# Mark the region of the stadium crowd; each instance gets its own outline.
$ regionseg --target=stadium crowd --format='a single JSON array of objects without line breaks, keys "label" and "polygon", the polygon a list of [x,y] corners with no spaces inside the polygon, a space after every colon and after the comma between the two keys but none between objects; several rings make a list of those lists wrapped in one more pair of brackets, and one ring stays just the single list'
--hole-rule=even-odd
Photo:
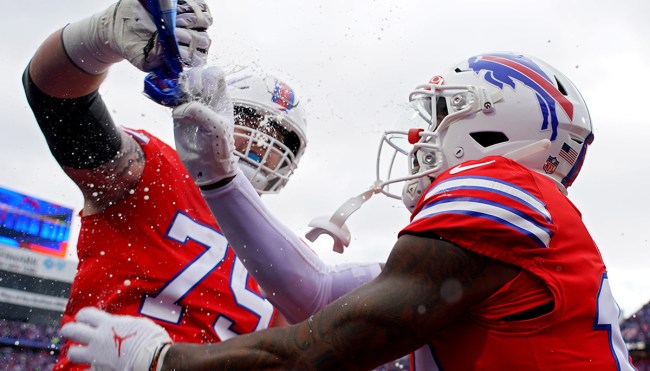
[{"label": "stadium crowd", "polygon": [[56,355],[57,353],[52,350],[24,349],[24,348],[19,351],[12,347],[0,347],[0,357],[3,361],[1,368],[7,371],[24,371],[28,370],[33,371],[39,371],[52,370],[54,364],[56,360]]},{"label": "stadium crowd", "polygon": [[634,364],[638,371],[650,371],[650,355],[648,351],[648,346],[650,343],[650,302],[620,324],[621,332],[631,356],[634,360]]},{"label": "stadium crowd", "polygon": [[621,325],[621,331],[626,343],[630,349],[634,349],[637,346],[641,346],[641,343],[646,344],[650,343],[650,303],[648,303],[633,315],[624,321]]},{"label": "stadium crowd", "polygon": [[40,325],[18,321],[14,321],[3,319],[0,323],[0,336],[4,344],[10,343],[14,343],[15,341],[26,342],[32,347],[50,348],[58,342],[58,327],[50,325]]},{"label": "stadium crowd", "polygon": [[27,370],[34,371],[51,370],[56,360],[58,353],[58,343],[59,339],[58,330],[58,326],[35,324],[17,321],[2,319],[0,322],[0,358],[2,362],[0,369],[10,371],[22,371]]}]

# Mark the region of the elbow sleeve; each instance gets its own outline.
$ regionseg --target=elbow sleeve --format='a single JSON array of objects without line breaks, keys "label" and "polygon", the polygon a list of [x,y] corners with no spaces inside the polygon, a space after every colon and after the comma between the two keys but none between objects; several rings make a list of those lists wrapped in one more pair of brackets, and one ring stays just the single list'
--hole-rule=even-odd
[{"label": "elbow sleeve", "polygon": [[52,153],[55,158],[60,165],[77,169],[91,169],[106,163],[116,156],[121,147],[121,138],[120,131],[113,122],[111,117],[100,95],[96,91],[83,97],[69,99],[55,98],[48,95],[41,91],[32,80],[27,67],[23,75],[23,84],[27,100]]}]

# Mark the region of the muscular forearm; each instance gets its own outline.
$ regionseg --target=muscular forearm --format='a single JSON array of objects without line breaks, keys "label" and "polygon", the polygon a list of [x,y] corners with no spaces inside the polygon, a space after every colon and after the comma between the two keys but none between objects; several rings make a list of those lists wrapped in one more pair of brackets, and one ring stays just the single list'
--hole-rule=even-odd
[{"label": "muscular forearm", "polygon": [[299,335],[299,326],[291,326],[271,329],[265,331],[265,335],[262,339],[245,335],[237,337],[233,341],[223,342],[216,345],[180,344],[174,344],[169,350],[164,358],[162,370],[227,370],[255,370],[259,369],[280,370],[299,369],[295,354],[290,353],[296,348],[288,343],[288,339],[303,337],[305,342],[309,340],[305,334]]},{"label": "muscular forearm", "polygon": [[306,321],[292,326],[273,329],[241,336],[213,345],[174,344],[163,361],[163,370],[214,370],[219,369],[246,370],[369,370],[421,346],[414,335],[413,326],[418,319],[417,303],[423,303],[422,296],[426,296],[426,291],[405,291],[407,287],[414,290],[410,282],[395,282],[379,279],[370,283],[329,305]]},{"label": "muscular forearm", "polygon": [[231,183],[217,190],[203,191],[204,196],[223,231],[239,257],[267,294],[270,301],[292,322],[303,320],[332,301],[376,277],[381,270],[378,263],[355,264],[331,266],[326,264],[298,237],[273,217],[264,206],[253,188],[240,172]]},{"label": "muscular forearm", "polygon": [[163,370],[239,369],[362,370],[370,369],[415,350],[427,343],[444,327],[489,296],[518,274],[519,269],[468,252],[449,243],[435,239],[405,235],[400,238],[389,258],[385,268],[377,278],[330,304],[309,319],[293,326],[262,331],[231,339],[222,343],[206,346],[174,345],[165,358]]}]

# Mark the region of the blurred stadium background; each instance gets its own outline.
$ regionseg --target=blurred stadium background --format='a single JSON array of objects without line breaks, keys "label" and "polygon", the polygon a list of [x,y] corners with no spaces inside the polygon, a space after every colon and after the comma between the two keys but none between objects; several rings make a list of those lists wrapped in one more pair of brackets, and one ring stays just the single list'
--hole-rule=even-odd
[{"label": "blurred stadium background", "polygon": [[[26,195],[0,186],[0,370],[17,371],[30,371],[51,370],[59,353],[61,341],[58,334],[59,323],[65,307],[76,268],[76,261],[65,258],[69,241],[77,237],[69,235],[73,214],[73,209]],[[647,350],[650,339],[650,302],[627,318],[621,318],[621,331],[638,371],[650,371],[650,355]],[[409,361],[406,357],[380,367],[379,371],[409,370]]]},{"label": "blurred stadium background", "polygon": [[0,370],[51,370],[59,351],[58,327],[66,304],[77,265],[75,261],[64,258],[70,237],[70,229],[73,213],[72,209],[34,198],[12,190],[0,188],[0,358]]}]

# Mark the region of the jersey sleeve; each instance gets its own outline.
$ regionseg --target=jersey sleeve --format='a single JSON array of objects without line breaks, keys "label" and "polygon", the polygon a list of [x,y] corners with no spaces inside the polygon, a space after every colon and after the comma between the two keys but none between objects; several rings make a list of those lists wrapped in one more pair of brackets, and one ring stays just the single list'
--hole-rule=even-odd
[{"label": "jersey sleeve", "polygon": [[541,254],[547,249],[556,230],[550,213],[545,204],[533,175],[529,170],[515,162],[501,157],[494,156],[475,161],[466,162],[441,174],[427,190],[415,209],[410,222],[399,234],[433,234],[458,246],[480,254],[523,267],[531,261],[530,256]]}]

